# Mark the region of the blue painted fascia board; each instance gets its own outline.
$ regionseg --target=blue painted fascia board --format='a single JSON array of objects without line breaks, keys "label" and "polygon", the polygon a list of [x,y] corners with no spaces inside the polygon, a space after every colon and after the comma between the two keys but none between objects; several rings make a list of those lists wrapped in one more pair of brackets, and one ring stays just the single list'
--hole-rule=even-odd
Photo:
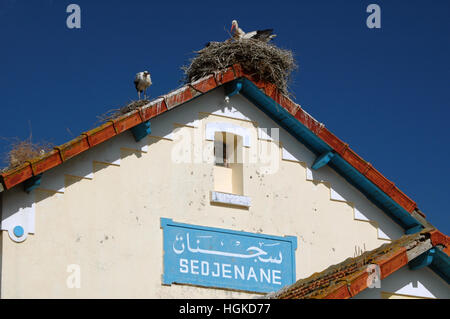
[{"label": "blue painted fascia board", "polygon": [[389,216],[406,231],[407,230],[416,227],[418,231],[424,227],[413,216],[381,190],[347,162],[341,156],[337,155],[333,159],[329,166],[332,168],[347,180],[351,184],[361,191],[364,195]]},{"label": "blue painted fascia board", "polygon": [[410,228],[405,231],[405,234],[410,235],[410,234],[414,234],[421,231],[424,228],[420,225],[416,226],[414,226]]},{"label": "blue painted fascia board", "polygon": [[430,266],[429,267],[444,280],[445,280],[447,284],[450,284],[450,257],[444,252],[437,248],[436,247],[433,260]]},{"label": "blue painted fascia board", "polygon": [[[274,100],[266,95],[248,79],[241,78],[236,81],[242,82],[241,94],[258,107],[279,125],[290,133],[315,154],[319,156],[325,153],[333,151],[331,147],[307,128]],[[337,153],[330,161],[329,165],[334,169],[350,183],[357,188],[376,205],[393,219],[398,224],[405,230],[411,229],[417,227],[418,230],[422,228],[421,224],[409,213],[369,180],[346,161]]]}]

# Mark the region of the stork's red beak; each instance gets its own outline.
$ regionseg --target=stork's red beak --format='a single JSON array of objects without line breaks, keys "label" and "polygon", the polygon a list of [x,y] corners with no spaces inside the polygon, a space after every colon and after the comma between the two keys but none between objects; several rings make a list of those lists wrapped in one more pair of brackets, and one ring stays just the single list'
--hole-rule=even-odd
[{"label": "stork's red beak", "polygon": [[235,30],[235,25],[233,24],[231,28],[230,32],[233,32],[234,28]]}]

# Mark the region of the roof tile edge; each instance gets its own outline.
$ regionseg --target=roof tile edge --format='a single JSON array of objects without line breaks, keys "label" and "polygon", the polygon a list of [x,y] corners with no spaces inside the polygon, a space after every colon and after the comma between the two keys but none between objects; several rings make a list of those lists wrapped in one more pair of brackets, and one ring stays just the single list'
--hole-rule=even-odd
[{"label": "roof tile edge", "polygon": [[[368,272],[366,267],[360,267],[357,271],[346,276],[340,276],[339,274],[349,270],[341,267],[342,263],[330,266],[321,272],[300,280],[290,286],[285,287],[277,292],[266,295],[266,298],[295,298],[332,299],[348,299],[356,295],[369,287],[368,276]],[[370,264],[379,266],[381,281],[409,263],[413,258],[410,260],[407,253],[411,243],[416,241],[417,245],[426,245],[426,239],[429,238],[432,247],[443,246],[443,250],[448,256],[450,251],[450,237],[443,234],[436,229],[427,228],[418,233],[411,235],[406,235],[390,244],[385,244],[367,253],[369,259],[374,252],[380,252],[387,251],[382,255],[378,255]],[[314,290],[321,285],[329,277],[330,285],[322,289]],[[359,257],[347,259],[344,263],[358,258]],[[300,284],[301,280],[305,282],[305,287]],[[335,274],[332,270],[336,270]]]}]

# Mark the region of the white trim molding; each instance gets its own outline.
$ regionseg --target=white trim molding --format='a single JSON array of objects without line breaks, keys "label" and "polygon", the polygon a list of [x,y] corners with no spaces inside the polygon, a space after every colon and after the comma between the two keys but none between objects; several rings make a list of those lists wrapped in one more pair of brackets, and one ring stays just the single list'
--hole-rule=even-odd
[{"label": "white trim molding", "polygon": [[222,204],[238,206],[245,207],[249,208],[251,205],[251,201],[250,197],[245,196],[219,192],[213,191],[211,193],[211,202],[214,203],[218,203]]}]

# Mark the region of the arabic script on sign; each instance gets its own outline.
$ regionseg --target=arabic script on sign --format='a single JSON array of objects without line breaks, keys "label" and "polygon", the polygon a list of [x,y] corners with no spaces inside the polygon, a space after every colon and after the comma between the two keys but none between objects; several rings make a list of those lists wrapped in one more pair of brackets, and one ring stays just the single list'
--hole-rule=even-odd
[{"label": "arabic script on sign", "polygon": [[166,282],[188,283],[193,284],[266,292],[278,290],[283,286],[291,283],[295,280],[293,259],[296,241],[293,237],[288,238],[202,227],[170,222],[169,226],[164,229],[164,264],[165,270],[164,277]]},{"label": "arabic script on sign", "polygon": [[[261,257],[269,254],[262,249],[254,246],[249,247],[245,250],[249,253],[246,254],[224,251],[203,249],[199,247],[200,243],[200,238],[211,237],[213,236],[198,236],[195,242],[197,246],[196,248],[192,248],[190,244],[190,234],[187,232],[186,237],[187,248],[189,252],[193,253],[197,253],[211,255],[215,255],[231,257],[240,258],[258,258],[258,260],[264,263],[272,263],[281,264],[282,260],[282,252],[280,251],[277,258],[267,257]],[[182,234],[177,234],[174,243],[173,247],[173,251],[178,255],[183,253],[185,249],[184,239]],[[236,241],[234,246],[239,246],[241,242]],[[181,243],[181,249],[177,249],[176,245]],[[279,244],[269,244],[266,246],[275,246]],[[263,246],[265,245],[262,241],[259,246]]]}]

